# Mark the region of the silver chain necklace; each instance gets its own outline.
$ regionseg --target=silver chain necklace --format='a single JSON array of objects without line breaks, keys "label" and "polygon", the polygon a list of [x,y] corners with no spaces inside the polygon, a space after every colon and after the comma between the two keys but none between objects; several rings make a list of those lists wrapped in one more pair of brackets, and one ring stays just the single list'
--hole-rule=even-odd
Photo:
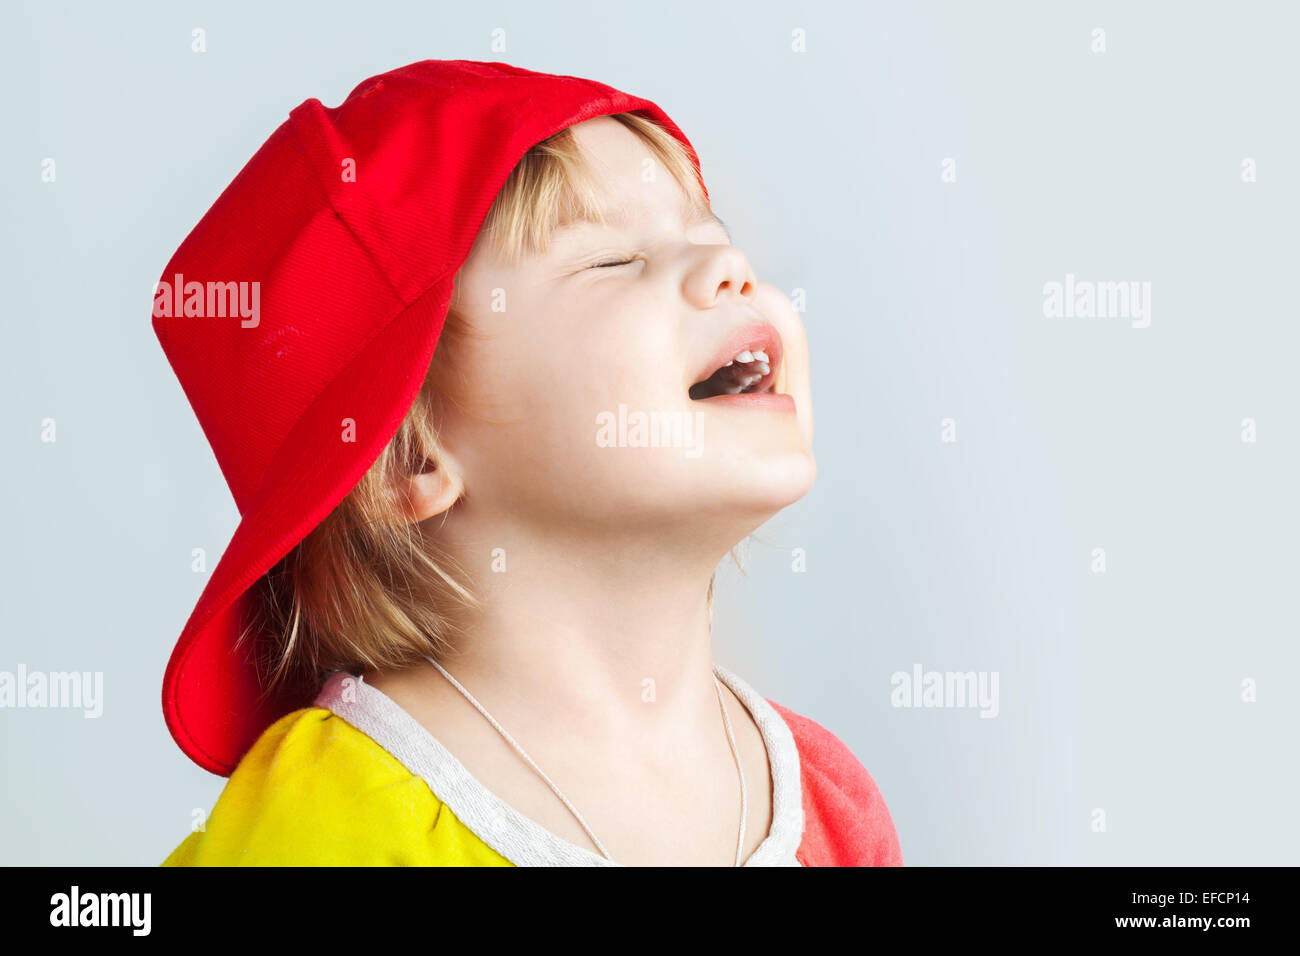
[{"label": "silver chain necklace", "polygon": [[[580,824],[587,835],[603,856],[612,862],[612,858],[591,830],[580,813],[547,776],[508,733],[464,687],[437,661],[431,656],[426,655],[426,659],[436,667],[443,675],[488,721],[502,736],[528,765],[543,779]],[[724,693],[714,668],[713,676],[726,731],[739,774],[741,801],[740,825],[738,834],[735,866],[741,866],[747,811],[746,788],[743,767],[725,703]]]}]

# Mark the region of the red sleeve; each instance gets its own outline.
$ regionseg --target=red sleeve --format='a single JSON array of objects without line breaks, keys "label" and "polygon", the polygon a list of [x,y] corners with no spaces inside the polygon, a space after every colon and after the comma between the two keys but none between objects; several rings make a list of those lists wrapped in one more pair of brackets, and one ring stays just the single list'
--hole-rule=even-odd
[{"label": "red sleeve", "polygon": [[799,754],[805,824],[803,836],[796,858],[805,866],[903,866],[901,849],[889,810],[873,779],[845,744],[824,727],[769,700],[791,730]]}]

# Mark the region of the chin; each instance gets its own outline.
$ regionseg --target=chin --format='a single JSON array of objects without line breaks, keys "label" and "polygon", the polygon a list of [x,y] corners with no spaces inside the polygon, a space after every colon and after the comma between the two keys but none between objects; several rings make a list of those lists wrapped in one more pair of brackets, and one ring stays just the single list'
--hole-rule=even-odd
[{"label": "chin", "polygon": [[750,514],[764,521],[806,496],[816,482],[817,466],[812,451],[802,448],[778,455],[773,454],[748,466],[738,465],[734,459],[729,467],[717,470],[718,482],[709,482],[710,489],[715,491],[718,511],[734,510],[738,514]]},{"label": "chin", "polygon": [[776,499],[780,502],[779,507],[783,508],[800,500],[807,495],[814,485],[817,477],[817,467],[815,458],[810,450],[802,449],[798,454],[792,455],[782,462],[774,491]]}]

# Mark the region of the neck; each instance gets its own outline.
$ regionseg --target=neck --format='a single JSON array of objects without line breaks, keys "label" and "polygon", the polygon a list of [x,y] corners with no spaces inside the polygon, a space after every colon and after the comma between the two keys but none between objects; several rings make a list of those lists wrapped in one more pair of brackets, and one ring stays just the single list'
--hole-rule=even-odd
[{"label": "neck", "polygon": [[600,542],[561,538],[552,532],[534,537],[499,530],[456,552],[491,556],[494,547],[504,547],[506,566],[503,572],[461,561],[473,574],[472,586],[481,598],[481,609],[465,622],[451,649],[438,661],[476,697],[492,699],[515,719],[544,721],[550,733],[573,735],[595,749],[616,749],[637,738],[669,740],[717,726],[720,719],[714,678],[707,594],[720,554],[700,554],[692,561],[660,540],[645,547],[630,546],[626,537]]}]

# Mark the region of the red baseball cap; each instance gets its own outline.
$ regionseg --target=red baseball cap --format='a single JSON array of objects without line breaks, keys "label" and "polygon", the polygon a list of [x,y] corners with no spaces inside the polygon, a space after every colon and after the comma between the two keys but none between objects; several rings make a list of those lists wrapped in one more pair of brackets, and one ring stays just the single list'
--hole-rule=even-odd
[{"label": "red baseball cap", "polygon": [[[684,144],[699,174],[699,158],[681,130],[655,104],[591,80],[533,72],[498,62],[424,60],[365,80],[336,108],[311,98],[297,106],[239,173],[174,253],[155,289],[154,331],[209,441],[242,517],[182,631],[165,671],[162,699],[166,725],[182,750],[205,770],[227,777],[266,727],[288,712],[311,704],[317,687],[288,687],[264,699],[253,657],[257,636],[234,648],[256,599],[251,587],[341,502],[392,439],[426,376],[450,302],[454,279],[505,179],[529,148],[564,128],[598,116],[633,110],[656,122]],[[355,441],[340,439],[350,418]]]}]

